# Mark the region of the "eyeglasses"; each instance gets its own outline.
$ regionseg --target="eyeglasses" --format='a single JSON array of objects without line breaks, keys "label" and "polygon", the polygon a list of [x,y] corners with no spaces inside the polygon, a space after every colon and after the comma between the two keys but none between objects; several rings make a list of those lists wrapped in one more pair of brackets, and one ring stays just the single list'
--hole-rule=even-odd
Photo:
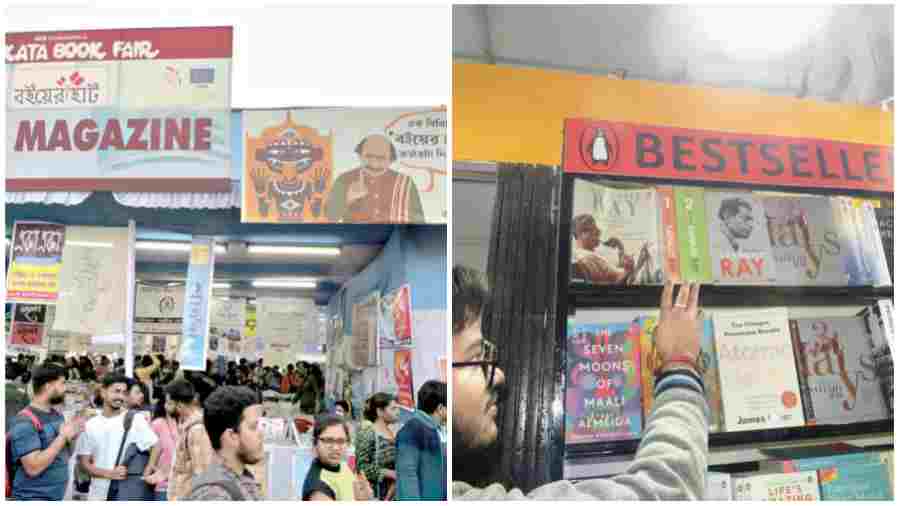
[{"label": "eyeglasses", "polygon": [[496,345],[488,340],[482,339],[482,350],[481,359],[477,361],[457,362],[452,363],[452,368],[463,367],[471,367],[480,366],[487,380],[487,388],[490,389],[493,385],[495,374],[497,368],[498,362],[497,358],[498,354]]},{"label": "eyeglasses", "polygon": [[337,447],[345,447],[349,442],[345,439],[320,438],[318,443],[324,446]]}]

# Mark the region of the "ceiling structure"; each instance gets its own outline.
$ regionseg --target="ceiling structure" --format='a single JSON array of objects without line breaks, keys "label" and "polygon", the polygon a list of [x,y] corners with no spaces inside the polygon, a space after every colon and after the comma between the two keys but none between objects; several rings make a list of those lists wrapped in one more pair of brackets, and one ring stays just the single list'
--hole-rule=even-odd
[{"label": "ceiling structure", "polygon": [[665,5],[454,5],[453,10],[453,55],[456,60],[566,70],[601,75],[623,72],[626,79],[639,79],[675,83],[751,89],[771,94],[876,106],[893,95],[893,5],[857,5],[795,8],[765,7],[742,8]]}]

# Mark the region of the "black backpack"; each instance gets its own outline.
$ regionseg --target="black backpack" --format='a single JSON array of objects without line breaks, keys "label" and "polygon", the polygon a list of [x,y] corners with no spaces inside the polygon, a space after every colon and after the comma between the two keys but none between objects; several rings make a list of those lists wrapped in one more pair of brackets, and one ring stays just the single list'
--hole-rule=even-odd
[{"label": "black backpack", "polygon": [[[139,501],[148,500],[154,500],[153,487],[144,482],[142,474],[149,460],[149,452],[142,452],[132,445],[126,452],[125,444],[132,425],[136,411],[130,410],[125,414],[124,425],[124,433],[116,459],[115,466],[124,464],[129,468],[128,475],[125,480],[112,480],[110,486],[107,500],[135,500]],[[133,466],[141,471],[136,473],[131,470]],[[123,461],[123,453],[128,457]]]}]

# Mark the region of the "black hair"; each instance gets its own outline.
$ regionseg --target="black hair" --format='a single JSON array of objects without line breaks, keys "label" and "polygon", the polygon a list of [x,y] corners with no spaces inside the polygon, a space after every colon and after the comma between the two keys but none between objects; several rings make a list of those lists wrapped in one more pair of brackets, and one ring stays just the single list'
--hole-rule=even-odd
[{"label": "black hair", "polygon": [[151,420],[155,420],[159,418],[167,418],[168,414],[166,410],[166,402],[165,398],[158,400],[154,407]]},{"label": "black hair", "polygon": [[292,364],[288,364],[287,369],[289,371],[293,371],[294,369],[294,365]]},{"label": "black hair", "polygon": [[476,321],[486,310],[489,305],[489,297],[484,276],[478,271],[469,267],[458,265],[453,268],[453,292],[452,296],[453,312],[453,335],[461,333],[469,325]]},{"label": "black hair", "polygon": [[350,431],[347,422],[342,418],[332,415],[325,414],[327,415],[321,415],[316,419],[313,434],[313,440],[314,444],[318,444],[321,434],[329,428],[335,426],[342,426],[348,439],[350,438]]},{"label": "black hair", "polygon": [[340,400],[336,402],[335,403],[335,407],[339,406],[343,407],[344,410],[346,414],[350,415],[351,414],[351,410],[349,402],[345,400]]},{"label": "black hair", "polygon": [[143,357],[141,364],[142,367],[149,367],[153,365],[153,361],[150,355],[148,355]]},{"label": "black hair", "polygon": [[110,361],[109,357],[104,355],[100,359],[100,364],[106,366],[110,365]]},{"label": "black hair", "polygon": [[434,380],[430,380],[423,384],[418,391],[418,398],[417,405],[418,409],[430,415],[432,414],[442,405],[446,407],[447,403],[446,398],[446,383]]},{"label": "black hair", "polygon": [[193,402],[196,396],[196,391],[192,383],[184,379],[180,379],[169,383],[165,388],[165,392],[173,401],[185,403],[189,403]]},{"label": "black hair", "polygon": [[[390,152],[391,162],[396,161],[398,157],[396,148],[391,140],[385,137],[386,142],[387,141],[390,148]],[[363,138],[357,145],[354,150],[357,155],[361,156],[362,150],[365,144],[372,136],[371,135]],[[377,135],[381,136],[378,134],[374,134]]]},{"label": "black hair", "polygon": [[722,200],[718,214],[719,219],[723,221],[736,215],[737,215],[742,206],[752,212],[752,204],[741,198],[730,198]]},{"label": "black hair", "polygon": [[140,389],[143,394],[144,398],[144,405],[151,403],[150,393],[147,385],[140,381],[133,379],[129,382],[127,391],[129,395],[132,389],[136,386]]},{"label": "black hair", "polygon": [[38,395],[46,384],[56,381],[61,378],[66,379],[66,369],[54,362],[45,362],[44,364],[34,367],[31,374],[31,383],[35,394]]},{"label": "black hair", "polygon": [[209,396],[204,405],[203,421],[213,448],[217,451],[221,449],[221,437],[229,428],[239,432],[239,427],[243,419],[244,410],[252,406],[259,404],[257,395],[247,387],[225,386],[217,389]]},{"label": "black hair", "polygon": [[363,413],[364,418],[374,423],[377,419],[377,413],[378,409],[383,409],[388,407],[396,398],[392,395],[382,392],[374,394],[366,401]]},{"label": "black hair", "polygon": [[126,385],[126,388],[130,389],[130,379],[125,376],[125,375],[113,372],[105,374],[103,381],[103,385],[104,389],[108,388],[113,385],[121,383]]}]

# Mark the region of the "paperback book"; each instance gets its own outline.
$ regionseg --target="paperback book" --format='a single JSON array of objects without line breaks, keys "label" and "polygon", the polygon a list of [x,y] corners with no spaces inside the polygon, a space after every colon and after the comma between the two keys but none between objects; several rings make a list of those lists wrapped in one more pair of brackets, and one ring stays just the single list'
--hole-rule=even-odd
[{"label": "paperback book", "polygon": [[677,225],[677,215],[675,205],[675,199],[673,187],[669,186],[658,186],[657,190],[660,214],[660,234],[662,250],[661,254],[665,279],[677,283],[681,281],[681,272]]},{"label": "paperback book", "polygon": [[693,281],[703,283],[711,283],[712,277],[705,205],[704,198],[704,189],[695,187],[675,187],[674,192],[676,209],[677,231],[677,237],[679,245],[679,256],[681,268],[681,277],[684,282]]},{"label": "paperback book", "polygon": [[833,467],[818,470],[822,499],[827,500],[891,500],[893,496],[887,469],[880,463],[868,463]]},{"label": "paperback book", "polygon": [[709,249],[714,283],[726,285],[747,285],[774,284],[777,278],[776,269],[772,254],[772,248],[766,224],[765,212],[762,203],[750,192],[723,192],[706,190],[705,201],[709,239]]},{"label": "paperback book", "polygon": [[831,197],[834,220],[842,242],[847,245],[847,254],[843,256],[844,264],[844,272],[848,273],[848,286],[865,286],[871,284],[871,278],[863,261],[863,254],[860,235],[856,221],[856,213],[853,207],[852,199],[845,197]]},{"label": "paperback book", "polygon": [[863,263],[872,286],[887,286],[891,285],[891,280],[876,218],[871,202],[858,199],[854,201],[855,221],[860,238],[863,257]]},{"label": "paperback book", "polygon": [[845,424],[886,419],[888,415],[875,369],[871,346],[865,324],[860,317],[831,318],[791,320],[790,325],[797,355],[798,371],[807,425]]},{"label": "paperback book", "polygon": [[848,246],[835,222],[831,198],[822,196],[763,197],[767,226],[777,273],[776,285],[797,286],[847,286],[849,281],[847,267]]},{"label": "paperback book", "polygon": [[640,322],[636,320],[628,323],[598,324],[570,324],[568,328],[565,405],[566,409],[565,444],[572,444],[622,440],[638,438],[642,430],[640,356]]},{"label": "paperback book", "polygon": [[820,494],[817,473],[812,471],[784,474],[768,474],[733,477],[734,495],[734,500],[769,501],[815,501],[820,500]]},{"label": "paperback book", "polygon": [[878,226],[880,237],[885,255],[890,278],[893,279],[894,256],[893,225],[893,220],[894,204],[893,199],[880,199],[874,210]]},{"label": "paperback book", "polygon": [[604,285],[613,284],[635,284],[640,285],[661,284],[663,280],[663,268],[660,257],[658,213],[648,211],[657,209],[656,189],[652,188],[628,189],[613,188],[583,180],[575,180],[572,230],[573,234],[572,257],[572,275],[575,280]]},{"label": "paperback book", "polygon": [[716,351],[722,396],[724,431],[729,432],[772,429],[805,425],[793,348],[786,308],[771,308],[737,313],[715,313],[713,319]]}]

